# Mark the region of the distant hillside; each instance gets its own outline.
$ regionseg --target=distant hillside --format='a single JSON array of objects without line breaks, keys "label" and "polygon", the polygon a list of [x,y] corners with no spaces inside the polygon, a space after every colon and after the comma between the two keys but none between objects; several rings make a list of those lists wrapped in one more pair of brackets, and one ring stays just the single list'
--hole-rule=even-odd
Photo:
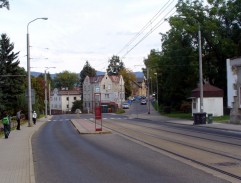
[{"label": "distant hillside", "polygon": [[[143,72],[134,72],[134,74],[135,74],[137,78],[141,78],[145,76],[144,75]],[[44,73],[32,71],[31,74],[32,76],[37,77],[41,74],[45,74]],[[99,75],[103,75],[106,73],[102,71],[97,71],[96,74]],[[54,73],[56,74],[50,74],[52,78],[55,78],[58,73]]]}]

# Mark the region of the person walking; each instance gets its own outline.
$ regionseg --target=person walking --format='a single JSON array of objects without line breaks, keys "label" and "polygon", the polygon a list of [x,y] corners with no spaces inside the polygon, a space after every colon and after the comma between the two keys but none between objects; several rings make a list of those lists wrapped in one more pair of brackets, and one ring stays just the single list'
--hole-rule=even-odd
[{"label": "person walking", "polygon": [[21,111],[20,109],[17,113],[16,118],[17,116],[17,130],[20,130],[20,125],[21,115]]},{"label": "person walking", "polygon": [[37,114],[34,110],[33,115],[33,122],[36,126],[36,122]]},{"label": "person walking", "polygon": [[2,123],[4,127],[4,131],[5,139],[7,139],[10,133],[10,121],[9,117],[6,112],[4,112],[2,118]]}]

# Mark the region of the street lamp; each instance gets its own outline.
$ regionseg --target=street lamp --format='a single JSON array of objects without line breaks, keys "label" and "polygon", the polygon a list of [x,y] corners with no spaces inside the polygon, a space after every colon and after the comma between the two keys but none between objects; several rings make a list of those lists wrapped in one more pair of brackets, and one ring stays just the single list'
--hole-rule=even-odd
[{"label": "street lamp", "polygon": [[44,67],[46,68],[45,71],[45,118],[47,118],[47,102],[48,104],[47,99],[47,80],[46,71],[51,68],[56,68],[54,67]]},{"label": "street lamp", "polygon": [[202,56],[201,41],[201,36],[200,25],[198,22],[198,35],[199,43],[198,41],[199,51],[199,74],[200,90],[200,113],[203,113],[203,78],[202,63]]},{"label": "street lamp", "polygon": [[[200,113],[203,113],[203,78],[202,63],[202,51],[201,46],[202,48],[201,43],[201,35],[200,24],[196,19],[192,19],[198,24],[198,39],[199,55],[199,76],[200,92]],[[179,16],[182,18],[187,19],[187,17],[183,16]]]},{"label": "street lamp", "polygon": [[156,75],[156,79],[157,91],[157,111],[159,111],[158,97],[158,74],[157,73],[153,73]]},{"label": "street lamp", "polygon": [[28,81],[28,93],[27,91],[28,95],[28,126],[31,127],[32,125],[32,102],[31,98],[32,100],[31,91],[31,82],[30,65],[30,53],[29,46],[30,48],[29,43],[29,27],[30,23],[31,23],[39,19],[47,20],[49,18],[37,18],[31,21],[27,24],[27,65]]}]

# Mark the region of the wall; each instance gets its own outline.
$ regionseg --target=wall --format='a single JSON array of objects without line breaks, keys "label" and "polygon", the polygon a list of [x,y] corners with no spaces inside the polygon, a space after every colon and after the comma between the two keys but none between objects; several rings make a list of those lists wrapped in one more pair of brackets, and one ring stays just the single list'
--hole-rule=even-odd
[{"label": "wall", "polygon": [[[223,116],[223,98],[221,97],[209,97],[207,98],[203,98],[203,103],[204,109],[203,111],[208,114],[213,114],[213,116]],[[195,113],[199,113],[200,111],[200,98],[196,98],[196,109],[193,108],[193,102],[192,105],[192,114]],[[193,101],[195,100],[194,98]]]}]

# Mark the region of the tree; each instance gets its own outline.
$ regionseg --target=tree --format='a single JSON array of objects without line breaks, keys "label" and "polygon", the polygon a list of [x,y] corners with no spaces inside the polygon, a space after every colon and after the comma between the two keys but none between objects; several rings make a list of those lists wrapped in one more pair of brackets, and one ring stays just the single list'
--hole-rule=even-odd
[{"label": "tree", "polygon": [[70,90],[74,88],[74,87],[79,85],[79,79],[77,74],[76,73],[72,73],[68,71],[64,71],[58,74],[57,75],[54,79],[54,84],[55,88],[62,89],[62,88],[66,88]]},{"label": "tree", "polygon": [[45,83],[44,79],[43,79],[40,77],[32,77],[31,80],[33,90],[34,88],[35,94],[35,104],[33,106],[33,110],[34,110],[38,113],[42,113],[43,115],[45,107],[45,101],[44,103],[45,97]]},{"label": "tree", "polygon": [[86,76],[92,77],[96,76],[96,70],[90,66],[89,62],[87,60],[81,72],[80,73],[80,85],[82,86],[83,83]]},{"label": "tree", "polygon": [[119,74],[122,75],[123,79],[125,83],[125,96],[127,97],[131,96],[132,90],[131,82],[132,83],[134,81],[136,81],[136,77],[134,73],[131,70],[124,68],[120,70]]},{"label": "tree", "polygon": [[3,8],[4,7],[8,9],[9,11],[9,1],[7,0],[0,0],[0,8]]},{"label": "tree", "polygon": [[177,10],[177,14],[169,18],[169,23],[171,28],[166,34],[162,34],[162,51],[158,53],[153,49],[144,61],[146,65],[150,70],[150,77],[156,79],[153,73],[158,72],[159,104],[171,106],[177,109],[183,101],[190,96],[191,90],[198,86],[199,76],[198,56],[199,52],[198,37],[198,33],[199,27],[201,32],[203,73],[203,80],[221,88],[226,92],[226,59],[241,56],[241,13],[240,15],[241,7],[240,0],[209,0],[203,5],[202,1],[197,0],[193,1],[187,0],[179,0],[176,6]]},{"label": "tree", "polygon": [[83,102],[81,100],[77,100],[73,102],[73,105],[71,109],[71,112],[75,112],[77,108],[78,109],[81,109],[82,111],[83,106],[82,108]]},{"label": "tree", "polygon": [[111,59],[109,60],[109,64],[107,70],[107,74],[110,75],[119,75],[120,70],[123,69],[124,69],[124,63],[120,60],[119,56],[117,56],[113,55]]},{"label": "tree", "polygon": [[10,39],[8,38],[6,34],[2,34],[0,38],[0,101],[1,105],[0,106],[0,110],[9,110],[13,112],[14,112],[14,110],[18,108],[17,101],[18,96],[22,95],[25,91],[26,87],[26,83],[25,81],[26,77],[26,73],[24,69],[19,67],[19,63],[18,56],[19,52],[15,53],[14,52],[14,44],[10,43]]}]

